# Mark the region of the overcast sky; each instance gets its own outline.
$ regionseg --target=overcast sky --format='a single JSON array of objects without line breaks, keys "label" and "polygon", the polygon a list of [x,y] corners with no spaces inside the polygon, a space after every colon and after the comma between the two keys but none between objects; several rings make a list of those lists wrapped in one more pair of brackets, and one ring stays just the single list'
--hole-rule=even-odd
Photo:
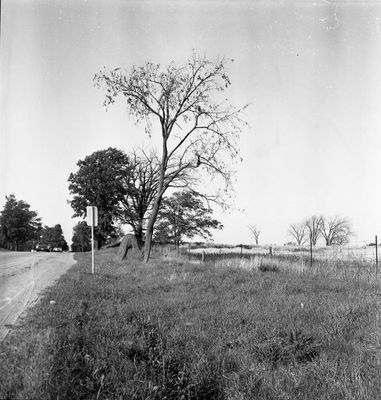
[{"label": "overcast sky", "polygon": [[5,196],[14,192],[17,198],[27,201],[47,225],[62,224],[67,241],[71,243],[72,229],[76,222],[70,218],[73,212],[67,202],[69,198],[67,178],[76,168],[76,162],[95,151],[111,146],[128,151],[139,145],[151,145],[142,125],[136,125],[128,117],[122,99],[106,112],[102,105],[105,95],[92,84],[93,75],[105,66],[109,68],[139,66],[148,60],[164,64],[171,62],[183,63],[194,49],[210,58],[225,56],[236,60],[228,68],[232,84],[226,94],[236,106],[251,103],[244,116],[251,126],[242,133],[241,146],[243,161],[238,167],[235,206],[230,214],[215,213],[224,225],[224,230],[215,233],[215,241],[222,243],[252,243],[247,224],[256,224],[262,231],[260,242],[281,244],[290,240],[287,234],[289,224],[314,214],[343,215],[351,219],[357,242],[371,241],[376,233],[381,234],[381,5],[373,1],[181,1],[3,0],[1,22],[1,97],[0,168],[0,209],[5,204]]}]

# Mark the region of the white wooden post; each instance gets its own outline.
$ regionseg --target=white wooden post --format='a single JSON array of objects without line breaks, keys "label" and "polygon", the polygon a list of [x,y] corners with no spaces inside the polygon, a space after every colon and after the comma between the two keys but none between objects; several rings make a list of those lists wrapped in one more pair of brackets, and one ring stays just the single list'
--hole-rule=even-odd
[{"label": "white wooden post", "polygon": [[96,273],[95,272],[94,251],[94,227],[98,226],[98,212],[97,207],[93,206],[88,206],[87,209],[87,224],[92,227],[91,228],[92,256],[92,274]]},{"label": "white wooden post", "polygon": [[94,225],[91,225],[91,232],[92,248],[92,274],[96,273],[95,272],[94,257]]}]

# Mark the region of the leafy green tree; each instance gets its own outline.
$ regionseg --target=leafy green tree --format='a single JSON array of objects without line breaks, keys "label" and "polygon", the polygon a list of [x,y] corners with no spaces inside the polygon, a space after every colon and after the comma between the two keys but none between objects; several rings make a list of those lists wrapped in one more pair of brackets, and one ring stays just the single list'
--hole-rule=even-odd
[{"label": "leafy green tree", "polygon": [[73,229],[72,246],[71,246],[73,251],[78,252],[90,251],[91,249],[91,229],[87,224],[85,221],[80,221]]},{"label": "leafy green tree", "polygon": [[74,196],[70,202],[74,212],[74,217],[86,217],[86,206],[93,205],[98,207],[98,225],[94,233],[100,248],[109,238],[116,237],[115,224],[122,216],[121,202],[124,198],[126,194],[126,189],[123,183],[125,175],[128,174],[129,164],[128,157],[123,151],[110,147],[109,149],[97,151],[77,162],[78,171],[70,174],[68,181],[70,182],[69,187],[70,194]]},{"label": "leafy green tree", "polygon": [[158,215],[158,220],[156,225],[154,237],[155,241],[175,243],[178,247],[184,237],[191,238],[199,236],[205,239],[211,239],[211,234],[210,229],[222,229],[222,224],[218,221],[211,218],[212,210],[204,206],[201,196],[190,191],[184,191],[180,192],[176,192],[169,197],[163,198],[162,205]]},{"label": "leafy green tree", "polygon": [[129,114],[138,122],[143,122],[149,135],[157,126],[156,133],[161,139],[161,152],[158,185],[146,229],[144,253],[145,261],[149,261],[153,232],[163,196],[177,178],[182,177],[185,185],[190,184],[196,172],[201,170],[213,176],[222,178],[226,191],[231,188],[232,169],[227,160],[237,158],[239,154],[237,143],[243,122],[240,118],[241,109],[233,108],[222,93],[231,83],[225,68],[228,60],[223,58],[215,61],[193,54],[184,65],[177,66],[173,63],[163,68],[159,65],[148,62],[142,67],[133,67],[130,72],[125,73],[119,67],[109,71],[104,70],[95,75],[94,80],[96,86],[104,88],[106,92],[105,106],[115,103],[115,98],[120,95],[125,98]]},{"label": "leafy green tree", "polygon": [[40,240],[42,243],[50,245],[53,249],[55,247],[59,247],[64,250],[68,250],[68,246],[63,234],[62,228],[60,224],[57,224],[53,227],[51,227],[45,226],[42,230],[40,234]]},{"label": "leafy green tree", "polygon": [[0,226],[3,245],[8,249],[17,251],[24,248],[27,245],[28,241],[32,241],[38,239],[38,233],[41,228],[41,222],[37,212],[30,210],[30,205],[22,200],[17,200],[14,194],[6,196],[6,202],[3,210],[0,216]]},{"label": "leafy green tree", "polygon": [[70,183],[69,190],[74,196],[70,203],[75,211],[74,216],[85,216],[87,205],[97,205],[99,214],[99,228],[95,228],[95,237],[103,243],[112,238],[116,238],[119,233],[117,228],[118,224],[127,224],[132,227],[139,246],[143,246],[144,232],[148,213],[152,206],[157,190],[159,171],[159,160],[154,153],[147,154],[143,152],[134,151],[129,154],[114,148],[95,152],[78,163],[79,169],[76,174],[71,174],[69,178]]}]

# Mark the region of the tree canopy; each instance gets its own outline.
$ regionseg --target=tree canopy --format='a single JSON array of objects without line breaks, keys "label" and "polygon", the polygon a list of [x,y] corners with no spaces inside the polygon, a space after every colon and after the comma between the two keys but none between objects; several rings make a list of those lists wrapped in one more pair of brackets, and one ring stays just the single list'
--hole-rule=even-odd
[{"label": "tree canopy", "polygon": [[79,252],[90,251],[91,249],[91,229],[87,224],[85,221],[80,221],[73,229],[72,246],[72,251]]},{"label": "tree canopy", "polygon": [[55,247],[59,248],[62,248],[63,250],[67,250],[68,246],[63,234],[62,228],[60,224],[56,224],[56,225],[52,227],[46,226],[41,230],[40,235],[40,242],[50,245],[53,249]]},{"label": "tree canopy", "polygon": [[[185,188],[190,186],[196,170],[203,170],[210,174],[221,177],[226,187],[231,187],[232,179],[232,168],[227,161],[239,157],[238,140],[243,122],[240,118],[241,109],[232,107],[222,93],[231,83],[226,71],[227,58],[211,61],[194,53],[184,65],[177,66],[173,63],[163,68],[158,64],[148,62],[142,67],[134,67],[127,73],[118,68],[100,71],[94,78],[96,86],[104,88],[106,92],[105,106],[114,103],[116,97],[120,95],[126,99],[128,113],[138,122],[144,122],[146,132],[161,136],[162,146],[157,191],[147,225],[145,248],[145,261],[149,260],[153,231],[163,195],[176,179],[181,179]],[[221,199],[217,195],[214,200]]]},{"label": "tree canopy", "polygon": [[148,154],[144,152],[133,151],[129,156],[129,168],[124,175],[123,179],[124,191],[124,195],[121,201],[122,215],[121,222],[125,223],[131,226],[140,249],[143,245],[147,216],[150,211],[157,192],[159,173],[159,161],[156,155],[153,153]]},{"label": "tree canopy", "polygon": [[95,152],[78,162],[79,169],[75,174],[71,174],[69,178],[70,183],[69,190],[74,196],[70,203],[75,211],[74,216],[86,216],[86,206],[91,204],[98,206],[100,226],[95,230],[96,238],[104,243],[107,239],[119,236],[118,224],[129,224],[133,230],[139,246],[143,244],[147,215],[152,206],[153,201],[156,196],[159,176],[159,160],[154,152],[147,153],[135,150],[127,154],[121,150],[111,148]]},{"label": "tree canopy", "polygon": [[120,203],[123,199],[126,193],[126,189],[123,183],[124,178],[129,168],[128,156],[122,151],[111,147],[109,149],[97,151],[77,162],[78,171],[69,175],[69,189],[70,193],[73,197],[70,203],[74,211],[74,217],[85,217],[86,213],[86,207],[90,205],[96,205],[98,208],[98,226],[95,230],[95,237],[100,246],[108,240],[116,235],[115,228],[115,222],[122,217]]},{"label": "tree canopy", "polygon": [[173,243],[178,246],[184,237],[191,238],[199,236],[207,240],[211,238],[211,229],[222,229],[222,224],[218,221],[212,218],[212,210],[204,206],[200,196],[190,191],[174,192],[170,197],[164,197],[160,208],[154,236],[156,242]]},{"label": "tree canopy", "polygon": [[322,217],[320,216],[313,215],[305,221],[306,232],[307,232],[309,239],[310,243],[314,246],[316,246],[318,240],[321,235],[321,233]]},{"label": "tree canopy", "polygon": [[307,228],[305,223],[294,223],[296,224],[291,224],[289,229],[289,233],[294,240],[295,240],[297,245],[300,246],[306,243],[307,239]]},{"label": "tree canopy", "polygon": [[342,245],[347,243],[352,235],[353,235],[350,222],[347,218],[343,217],[336,216],[334,217],[322,217],[320,229],[321,231],[321,235],[323,236],[327,246],[336,245]]},{"label": "tree canopy", "polygon": [[0,226],[3,245],[10,250],[19,250],[24,249],[28,241],[37,240],[41,226],[41,222],[36,211],[32,211],[29,204],[22,200],[17,200],[14,194],[6,196],[6,202],[0,216]]}]

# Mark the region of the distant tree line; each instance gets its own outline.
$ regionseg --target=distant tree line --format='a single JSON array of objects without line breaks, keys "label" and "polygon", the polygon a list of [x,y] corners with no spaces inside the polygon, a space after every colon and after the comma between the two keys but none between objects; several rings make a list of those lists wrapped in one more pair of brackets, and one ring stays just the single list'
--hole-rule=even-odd
[{"label": "distant tree line", "polygon": [[[294,241],[296,245],[300,246],[308,244],[316,245],[319,239],[324,239],[326,246],[341,245],[348,243],[353,233],[350,220],[348,218],[339,216],[329,217],[320,215],[320,216],[314,215],[299,223],[290,224],[289,229],[289,234]],[[258,246],[259,242],[260,229],[255,225],[249,225],[248,227],[255,240],[256,245]]]},{"label": "distant tree line", "polygon": [[326,246],[341,245],[348,243],[353,234],[350,222],[348,218],[338,216],[330,217],[314,215],[302,222],[290,225],[289,232],[290,236],[294,239],[298,246],[310,243],[314,246],[316,246],[317,242],[320,238],[324,239]]},{"label": "distant tree line", "polygon": [[72,251],[77,252],[83,252],[90,251],[91,249],[91,232],[90,228],[85,221],[81,221],[83,222],[80,222],[75,226],[73,230],[72,245],[71,244]]},{"label": "distant tree line", "polygon": [[34,249],[37,243],[43,243],[52,247],[59,247],[67,251],[68,246],[64,238],[61,226],[58,224],[52,227],[42,226],[41,220],[38,216],[37,212],[30,209],[30,205],[23,200],[17,200],[15,194],[11,194],[5,197],[6,201],[3,209],[0,214],[0,247],[15,251],[22,251]]}]

